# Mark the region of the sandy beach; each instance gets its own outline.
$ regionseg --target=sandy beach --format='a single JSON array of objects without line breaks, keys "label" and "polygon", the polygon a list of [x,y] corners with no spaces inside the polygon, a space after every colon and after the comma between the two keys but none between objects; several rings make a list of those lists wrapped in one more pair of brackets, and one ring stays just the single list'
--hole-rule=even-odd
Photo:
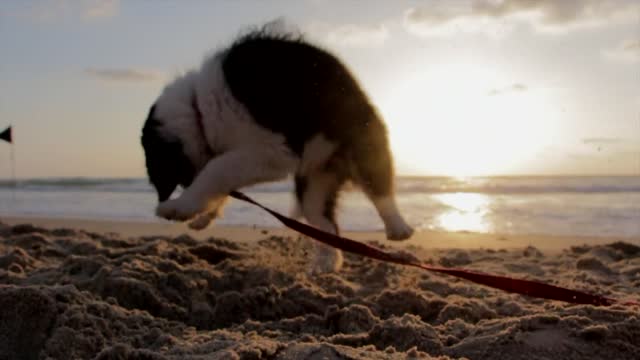
[{"label": "sandy beach", "polygon": [[[427,359],[431,358],[450,359],[635,359],[640,351],[640,308],[627,306],[595,307],[540,300],[502,292],[443,275],[392,265],[348,254],[341,273],[318,276],[306,275],[310,241],[284,229],[216,227],[201,233],[191,233],[180,225],[3,217],[0,232],[0,359]],[[420,233],[412,241],[398,245],[382,241],[382,233],[351,233],[351,237],[385,247],[393,245],[416,254],[426,263],[465,268],[537,280],[621,299],[637,299],[640,286],[640,248],[638,239],[588,238],[536,236],[506,236],[466,233]]]}]

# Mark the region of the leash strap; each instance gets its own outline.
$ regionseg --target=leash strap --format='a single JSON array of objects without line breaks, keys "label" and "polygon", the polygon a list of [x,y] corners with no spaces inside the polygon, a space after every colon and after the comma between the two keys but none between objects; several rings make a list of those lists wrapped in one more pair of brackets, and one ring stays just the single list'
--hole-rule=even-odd
[{"label": "leash strap", "polygon": [[387,252],[366,244],[326,232],[283,215],[262,205],[244,194],[234,190],[229,196],[257,206],[268,212],[286,226],[300,233],[338,249],[382,261],[420,268],[429,271],[441,273],[464,279],[476,283],[509,292],[516,293],[532,297],[561,301],[578,304],[602,305],[607,306],[617,304],[640,306],[640,303],[633,301],[622,301],[534,281],[495,275],[460,269],[436,267],[425,264],[416,260],[412,260],[404,256]]}]

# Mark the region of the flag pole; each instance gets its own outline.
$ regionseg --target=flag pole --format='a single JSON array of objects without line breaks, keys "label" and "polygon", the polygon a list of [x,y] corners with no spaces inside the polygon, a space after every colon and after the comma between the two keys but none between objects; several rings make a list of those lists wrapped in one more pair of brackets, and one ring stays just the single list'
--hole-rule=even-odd
[{"label": "flag pole", "polygon": [[11,166],[12,184],[12,197],[15,205],[17,186],[16,172],[15,155],[15,144],[12,142],[10,145]]},{"label": "flag pole", "polygon": [[12,198],[15,203],[17,184],[16,172],[15,151],[15,145],[13,141],[13,132],[12,134],[13,129],[10,124],[4,131],[0,132],[0,140],[7,141],[10,145],[10,158],[11,166],[12,192]]}]

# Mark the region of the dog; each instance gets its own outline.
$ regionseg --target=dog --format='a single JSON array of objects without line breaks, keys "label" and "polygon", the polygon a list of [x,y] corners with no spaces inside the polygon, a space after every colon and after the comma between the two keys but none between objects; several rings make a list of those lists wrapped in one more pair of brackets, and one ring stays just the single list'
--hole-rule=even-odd
[{"label": "dog", "polygon": [[[373,203],[384,224],[387,238],[391,240],[404,240],[412,236],[413,230],[399,212],[394,195],[394,173],[386,126],[378,112],[347,67],[332,54],[308,42],[298,35],[273,34],[263,30],[256,30],[239,37],[235,42],[204,60],[200,68],[178,77],[166,86],[150,109],[142,130],[141,142],[144,150],[148,179],[157,192],[159,203],[155,212],[159,217],[176,221],[190,221],[189,226],[195,229],[202,229],[219,216],[229,193],[234,190],[259,183],[274,181],[293,176],[298,210],[308,223],[327,232],[338,234],[339,230],[335,217],[337,198],[342,187],[348,182],[358,185]],[[338,271],[343,263],[341,251],[318,244],[311,268],[312,274]],[[183,190],[179,197],[169,198],[179,185]]]}]

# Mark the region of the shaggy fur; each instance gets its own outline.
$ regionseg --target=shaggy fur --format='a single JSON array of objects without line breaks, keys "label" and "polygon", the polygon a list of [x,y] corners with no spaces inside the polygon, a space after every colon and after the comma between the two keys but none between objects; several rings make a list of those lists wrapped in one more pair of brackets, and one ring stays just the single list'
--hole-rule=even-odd
[{"label": "shaggy fur", "polygon": [[[385,126],[378,113],[347,68],[334,56],[297,38],[254,32],[239,39],[228,48],[207,59],[199,69],[176,79],[166,87],[151,109],[143,129],[142,139],[149,178],[158,193],[159,203],[156,214],[168,220],[189,221],[192,228],[203,229],[220,213],[228,192],[257,183],[278,180],[294,174],[298,209],[309,223],[326,231],[338,233],[335,212],[338,193],[345,182],[351,181],[359,185],[373,202],[385,225],[387,237],[393,241],[409,238],[413,231],[406,223],[397,209],[393,192],[393,166]],[[342,257],[340,251],[320,245],[312,268],[314,272],[336,271],[341,267]],[[168,199],[178,185],[185,189],[178,198]]]}]

